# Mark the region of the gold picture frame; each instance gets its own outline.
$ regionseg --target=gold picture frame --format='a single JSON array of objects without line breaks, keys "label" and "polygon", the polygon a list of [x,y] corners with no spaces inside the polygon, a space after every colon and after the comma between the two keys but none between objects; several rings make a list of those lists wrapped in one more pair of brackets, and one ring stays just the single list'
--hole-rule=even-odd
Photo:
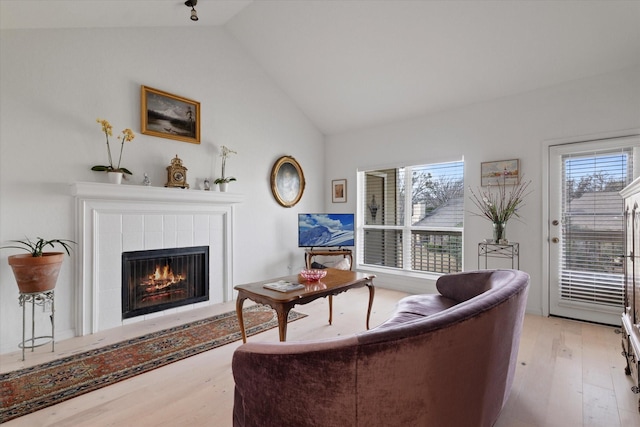
[{"label": "gold picture frame", "polygon": [[511,160],[506,160],[487,162],[481,162],[481,186],[488,186],[500,184],[507,185],[515,185],[519,183],[520,179],[519,159],[509,159]]},{"label": "gold picture frame", "polygon": [[347,202],[347,179],[339,179],[337,180],[332,180],[332,203],[343,203]]},{"label": "gold picture frame", "polygon": [[274,197],[279,204],[284,207],[291,207],[297,204],[300,200],[303,194],[305,187],[305,180],[303,171],[298,162],[291,156],[282,156],[273,165],[271,173],[271,189]]},{"label": "gold picture frame", "polygon": [[182,141],[196,144],[200,144],[200,102],[192,100],[142,85],[141,90],[141,133],[148,135]]}]

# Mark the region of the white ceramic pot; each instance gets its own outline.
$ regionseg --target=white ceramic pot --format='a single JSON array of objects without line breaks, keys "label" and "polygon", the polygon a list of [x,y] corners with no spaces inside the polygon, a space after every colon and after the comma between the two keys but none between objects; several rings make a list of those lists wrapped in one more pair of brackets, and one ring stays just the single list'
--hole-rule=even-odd
[{"label": "white ceramic pot", "polygon": [[224,182],[226,183],[219,183],[219,188],[221,192],[226,192],[228,188],[228,183]]},{"label": "white ceramic pot", "polygon": [[121,184],[123,176],[123,172],[115,172],[109,171],[108,173],[107,171],[108,178],[110,183],[117,184]]}]

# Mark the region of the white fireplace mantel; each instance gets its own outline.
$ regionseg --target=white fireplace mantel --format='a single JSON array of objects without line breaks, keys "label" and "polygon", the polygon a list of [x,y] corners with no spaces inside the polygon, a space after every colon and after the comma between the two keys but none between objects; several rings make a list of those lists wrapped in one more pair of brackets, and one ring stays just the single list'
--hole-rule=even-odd
[{"label": "white fireplace mantel", "polygon": [[76,334],[85,335],[140,320],[136,318],[123,320],[121,308],[121,252],[192,246],[210,246],[210,266],[209,301],[172,309],[149,316],[157,316],[230,300],[232,296],[233,248],[233,229],[234,205],[244,200],[243,194],[210,191],[86,182],[71,183],[71,194],[75,197],[76,211],[76,239],[79,254],[76,282]]},{"label": "white fireplace mantel", "polygon": [[151,201],[156,201],[176,203],[208,203],[229,204],[240,203],[244,198],[243,194],[226,192],[195,190],[174,188],[155,187],[136,185],[119,185],[104,183],[82,182],[73,183],[71,187],[72,195],[85,199],[101,199],[124,200]]}]

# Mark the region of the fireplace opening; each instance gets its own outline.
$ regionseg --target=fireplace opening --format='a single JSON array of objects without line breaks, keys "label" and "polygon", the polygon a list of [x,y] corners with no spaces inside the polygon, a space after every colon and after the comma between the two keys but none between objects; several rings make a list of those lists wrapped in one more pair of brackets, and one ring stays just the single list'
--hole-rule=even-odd
[{"label": "fireplace opening", "polygon": [[205,246],[126,252],[122,253],[122,315],[123,319],[208,300],[209,296],[209,247]]}]

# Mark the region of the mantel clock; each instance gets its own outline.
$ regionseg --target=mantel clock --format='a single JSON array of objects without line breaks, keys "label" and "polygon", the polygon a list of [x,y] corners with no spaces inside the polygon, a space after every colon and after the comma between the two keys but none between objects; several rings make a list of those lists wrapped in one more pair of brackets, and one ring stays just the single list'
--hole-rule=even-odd
[{"label": "mantel clock", "polygon": [[181,158],[180,160],[176,154],[176,157],[171,161],[171,165],[167,166],[168,178],[167,182],[164,187],[190,188],[186,177],[187,168],[183,166]]}]

